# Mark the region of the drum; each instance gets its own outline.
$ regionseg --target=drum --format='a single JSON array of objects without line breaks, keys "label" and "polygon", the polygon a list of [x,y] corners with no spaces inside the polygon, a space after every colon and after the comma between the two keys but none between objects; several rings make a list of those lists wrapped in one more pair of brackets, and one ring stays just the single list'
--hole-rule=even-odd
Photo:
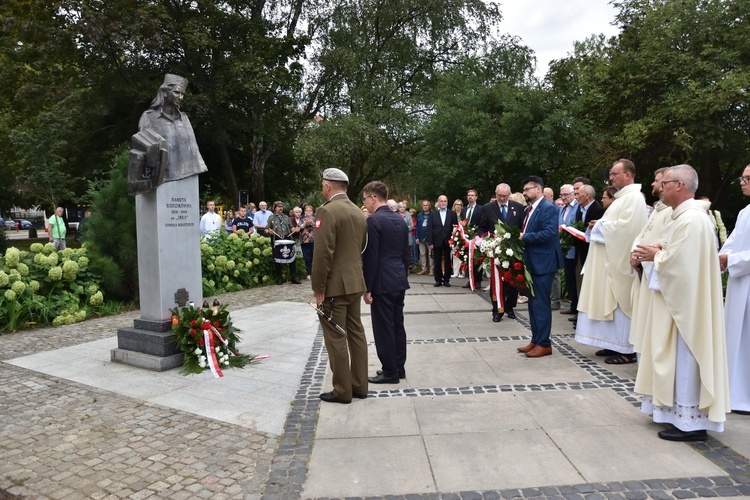
[{"label": "drum", "polygon": [[293,263],[295,259],[295,244],[294,240],[276,239],[274,242],[273,255],[275,263]]}]

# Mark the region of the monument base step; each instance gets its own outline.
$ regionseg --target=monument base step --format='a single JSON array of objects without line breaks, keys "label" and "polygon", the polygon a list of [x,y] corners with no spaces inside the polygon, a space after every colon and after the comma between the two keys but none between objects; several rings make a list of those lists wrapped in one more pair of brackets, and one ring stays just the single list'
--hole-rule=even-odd
[{"label": "monument base step", "polygon": [[180,353],[164,357],[152,355],[124,349],[117,348],[111,350],[111,361],[137,367],[160,372],[169,370],[176,367],[182,366],[184,358],[184,354]]}]

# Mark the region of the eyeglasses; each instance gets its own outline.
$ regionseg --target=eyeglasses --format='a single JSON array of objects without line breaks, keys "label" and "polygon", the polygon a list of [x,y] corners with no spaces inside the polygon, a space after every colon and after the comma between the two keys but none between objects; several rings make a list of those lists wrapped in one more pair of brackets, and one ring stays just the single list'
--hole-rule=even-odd
[{"label": "eyeglasses", "polygon": [[750,177],[742,176],[737,179],[740,183],[750,183]]},{"label": "eyeglasses", "polygon": [[526,192],[534,189],[538,189],[541,187],[539,186],[531,186],[523,189],[522,192]]},{"label": "eyeglasses", "polygon": [[563,197],[571,196],[574,194],[572,193],[561,193],[560,196]]},{"label": "eyeglasses", "polygon": [[664,189],[666,185],[667,184],[673,182],[682,182],[679,180],[669,180],[667,181],[661,181],[661,183],[660,184],[662,189]]},{"label": "eyeglasses", "polygon": [[508,195],[497,195],[496,193],[496,198],[499,199],[506,199],[510,196]]}]

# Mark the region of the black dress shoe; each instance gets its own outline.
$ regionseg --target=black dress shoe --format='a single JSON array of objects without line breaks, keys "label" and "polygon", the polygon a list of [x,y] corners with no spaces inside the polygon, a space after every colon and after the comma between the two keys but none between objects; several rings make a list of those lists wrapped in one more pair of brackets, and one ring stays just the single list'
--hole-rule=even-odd
[{"label": "black dress shoe", "polygon": [[516,316],[513,310],[511,309],[507,309],[506,312],[507,317],[510,319],[516,319]]},{"label": "black dress shoe", "polygon": [[291,282],[294,284],[301,284],[301,281],[300,280],[295,278]]},{"label": "black dress shoe", "polygon": [[733,413],[741,415],[750,415],[750,411],[740,410],[732,410],[732,414]]},{"label": "black dress shoe", "polygon": [[368,380],[370,383],[377,384],[395,384],[399,383],[399,377],[385,377],[382,373],[373,377],[369,377]]},{"label": "black dress shoe", "polygon": [[494,322],[500,322],[502,318],[502,314],[498,313],[493,313],[492,320]]},{"label": "black dress shoe", "polygon": [[438,282],[434,284],[434,287],[439,287],[443,286],[443,284],[439,282]]},{"label": "black dress shoe", "polygon": [[365,399],[369,396],[367,394],[363,394],[353,393],[353,397],[359,399]]},{"label": "black dress shoe", "polygon": [[352,402],[340,399],[335,395],[333,391],[328,392],[319,394],[319,398],[323,401],[333,403],[350,404]]},{"label": "black dress shoe", "polygon": [[[401,373],[399,373],[399,379],[405,379],[405,372]],[[378,375],[382,375],[383,371],[381,370],[377,370],[376,374]]]},{"label": "black dress shoe", "polygon": [[451,287],[451,284],[449,282],[445,282],[444,285],[446,287]]},{"label": "black dress shoe", "polygon": [[570,318],[568,318],[568,321],[575,322],[577,322],[577,315],[576,317]]},{"label": "black dress shoe", "polygon": [[706,441],[708,436],[706,430],[690,431],[683,431],[675,427],[673,428],[658,432],[658,437],[665,440],[685,442],[690,441]]}]

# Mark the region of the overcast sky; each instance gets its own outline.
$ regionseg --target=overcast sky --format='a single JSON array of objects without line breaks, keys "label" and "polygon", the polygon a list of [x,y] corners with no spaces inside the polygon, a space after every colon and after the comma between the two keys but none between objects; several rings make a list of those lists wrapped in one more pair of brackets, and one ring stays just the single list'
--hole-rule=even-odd
[{"label": "overcast sky", "polygon": [[549,61],[564,57],[573,51],[574,41],[581,41],[594,34],[602,33],[609,37],[618,34],[618,29],[611,25],[617,10],[606,0],[498,0],[503,17],[499,32],[518,36],[522,39],[522,43],[533,50],[537,59],[537,76],[541,78],[547,74]]}]

